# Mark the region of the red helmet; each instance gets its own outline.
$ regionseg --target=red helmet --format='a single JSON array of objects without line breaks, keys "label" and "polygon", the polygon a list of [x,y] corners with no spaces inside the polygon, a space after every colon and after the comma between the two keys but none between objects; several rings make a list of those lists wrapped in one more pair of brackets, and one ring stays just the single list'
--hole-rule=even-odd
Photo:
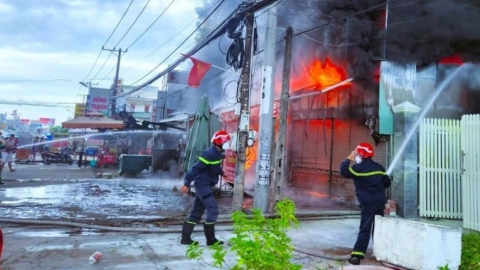
[{"label": "red helmet", "polygon": [[356,150],[357,154],[362,158],[372,158],[374,155],[374,151],[372,145],[368,143],[363,142],[358,145],[355,150]]},{"label": "red helmet", "polygon": [[231,138],[230,136],[226,131],[220,130],[221,131],[217,131],[213,136],[211,140],[211,142],[217,145],[222,145],[228,141],[232,139]]}]

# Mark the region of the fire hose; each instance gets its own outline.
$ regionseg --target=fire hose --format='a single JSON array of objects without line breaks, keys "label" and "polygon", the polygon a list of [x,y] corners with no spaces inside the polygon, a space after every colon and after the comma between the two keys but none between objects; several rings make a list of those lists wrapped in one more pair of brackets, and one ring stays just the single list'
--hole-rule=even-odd
[{"label": "fire hose", "polygon": [[[12,219],[0,218],[0,223],[20,224],[29,225],[58,226],[91,229],[100,231],[117,232],[146,233],[181,233],[182,229],[181,226],[157,228],[143,228],[121,227],[114,227],[79,223],[75,222],[53,221],[38,220],[18,219]],[[351,255],[331,255],[318,251],[309,250],[293,246],[293,250],[299,253],[330,260],[348,260]],[[217,231],[233,231],[233,226],[229,225],[220,225],[215,227]],[[0,244],[0,257],[1,255],[1,248],[3,245],[3,237],[0,229],[0,236],[2,236]],[[203,230],[200,228],[193,230],[197,232]]]}]

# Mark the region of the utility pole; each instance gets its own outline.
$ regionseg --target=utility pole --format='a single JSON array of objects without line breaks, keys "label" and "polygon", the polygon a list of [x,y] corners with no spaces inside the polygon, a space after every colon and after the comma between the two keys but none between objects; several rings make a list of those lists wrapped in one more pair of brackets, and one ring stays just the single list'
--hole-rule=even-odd
[{"label": "utility pole", "polygon": [[117,86],[119,74],[121,56],[122,52],[124,53],[128,52],[128,49],[124,51],[121,49],[116,50],[115,48],[111,49],[106,49],[102,46],[102,50],[104,50],[112,52],[117,52],[117,62],[116,73],[114,81],[113,86],[110,93],[110,117],[114,117],[116,113],[116,99],[113,97],[117,96]]},{"label": "utility pole", "polygon": [[267,13],[267,21],[265,43],[265,62],[263,70],[263,82],[262,97],[260,106],[259,141],[257,160],[256,182],[254,198],[254,208],[261,209],[264,214],[268,209],[268,200],[272,173],[271,168],[272,161],[271,158],[274,129],[273,112],[274,90],[274,82],[276,58],[276,46],[277,11],[277,7],[275,4]]},{"label": "utility pole", "polygon": [[234,211],[243,209],[244,186],[245,176],[246,153],[248,134],[249,136],[250,108],[250,91],[251,69],[251,60],[253,53],[253,38],[254,30],[253,26],[254,22],[254,14],[251,13],[246,16],[245,20],[246,30],[245,45],[244,66],[242,72],[240,94],[239,102],[240,106],[240,110],[239,123],[237,135],[237,154],[235,176],[234,184],[233,201],[232,207]]},{"label": "utility pole", "polygon": [[272,205],[274,206],[282,199],[284,179],[286,178],[286,166],[285,158],[286,154],[285,146],[286,142],[287,122],[289,103],[290,80],[293,42],[293,27],[288,27],[286,31],[285,42],[285,49],[283,73],[281,96],[279,116],[279,129],[277,139],[274,172],[274,197],[275,203]]}]

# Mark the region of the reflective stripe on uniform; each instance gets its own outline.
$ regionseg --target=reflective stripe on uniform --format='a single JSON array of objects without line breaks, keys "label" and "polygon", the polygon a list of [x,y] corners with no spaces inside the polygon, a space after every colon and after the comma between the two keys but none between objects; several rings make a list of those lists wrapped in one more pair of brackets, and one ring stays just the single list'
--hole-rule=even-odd
[{"label": "reflective stripe on uniform", "polygon": [[350,254],[353,255],[361,256],[365,257],[365,253],[357,251],[354,251]]},{"label": "reflective stripe on uniform", "polygon": [[363,173],[355,172],[352,167],[349,167],[349,171],[355,176],[361,177],[365,177],[377,175],[387,175],[387,173],[382,171],[374,171],[366,173]]},{"label": "reflective stripe on uniform", "polygon": [[222,160],[220,160],[210,161],[202,157],[198,157],[200,158],[198,159],[207,165],[216,165],[221,164]]}]

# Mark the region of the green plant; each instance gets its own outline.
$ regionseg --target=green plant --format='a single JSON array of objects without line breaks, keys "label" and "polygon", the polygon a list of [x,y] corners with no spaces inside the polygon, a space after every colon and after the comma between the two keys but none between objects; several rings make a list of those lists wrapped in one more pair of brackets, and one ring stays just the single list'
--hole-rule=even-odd
[{"label": "green plant", "polygon": [[[231,250],[235,252],[238,258],[237,263],[232,269],[237,270],[243,269],[256,270],[262,270],[266,269],[277,270],[292,270],[301,269],[302,265],[290,263],[293,256],[293,247],[291,244],[291,240],[286,233],[288,229],[298,227],[299,223],[294,214],[295,206],[293,202],[289,199],[283,199],[276,205],[276,213],[279,217],[271,220],[264,217],[259,209],[253,209],[251,218],[241,211],[237,211],[232,214],[234,236],[230,241]],[[212,265],[216,267],[223,267],[225,265],[225,257],[227,253],[221,246],[215,245],[210,248],[214,251],[212,255],[213,259]],[[203,249],[197,245],[190,245],[187,249],[187,257],[206,262],[203,258]]]},{"label": "green plant", "polygon": [[461,263],[460,270],[476,270],[480,269],[480,234],[476,233],[470,233],[462,236],[462,248]]},{"label": "green plant", "polygon": [[450,270],[449,266],[447,263],[445,266],[440,266],[436,268],[439,270]]}]

